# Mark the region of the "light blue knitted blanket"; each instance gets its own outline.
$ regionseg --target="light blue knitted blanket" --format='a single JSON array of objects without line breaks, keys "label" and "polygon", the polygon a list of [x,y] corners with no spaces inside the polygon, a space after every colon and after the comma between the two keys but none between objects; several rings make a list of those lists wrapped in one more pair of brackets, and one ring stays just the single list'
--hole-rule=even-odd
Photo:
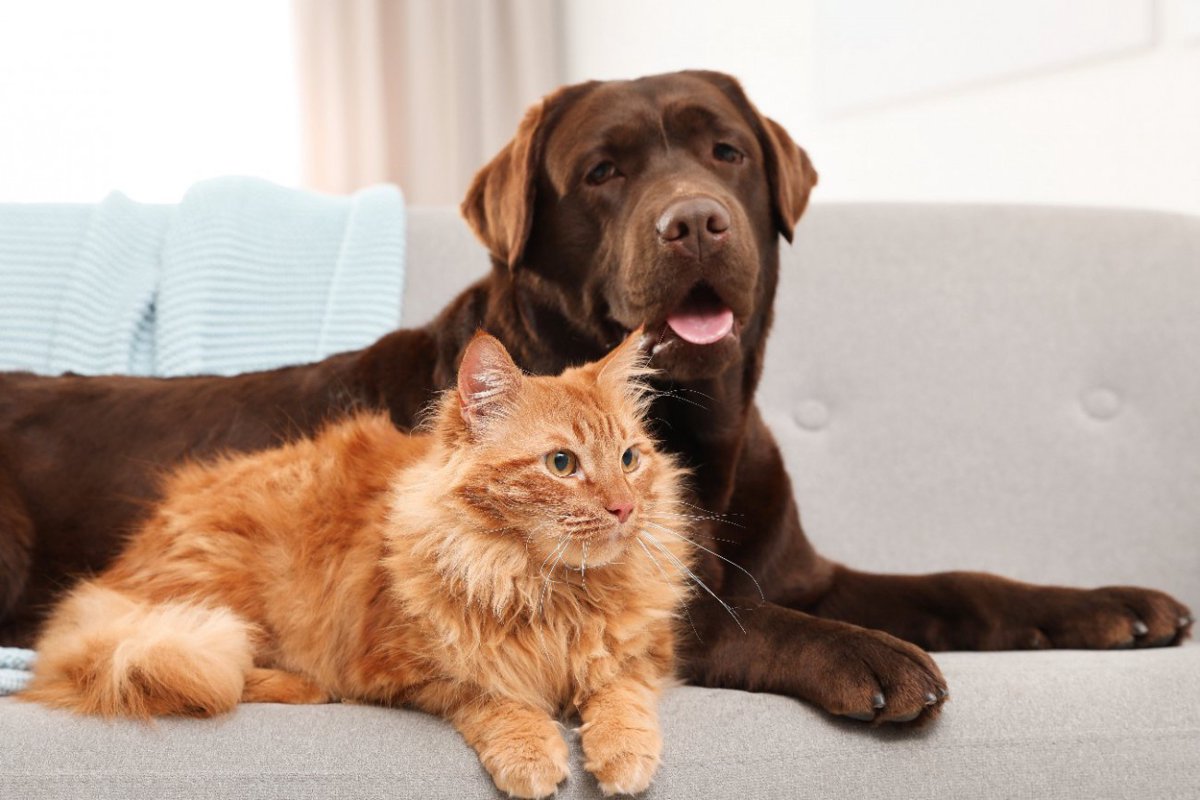
[{"label": "light blue knitted blanket", "polygon": [[32,676],[32,669],[36,659],[35,653],[31,650],[16,648],[0,647],[0,696],[15,693],[25,688]]},{"label": "light blue knitted blanket", "polygon": [[405,215],[402,195],[395,186],[376,186],[344,198],[293,190],[250,178],[220,178],[195,184],[177,206],[139,204],[116,192],[97,205],[0,205],[0,369],[58,373],[159,375],[230,374],[318,360],[337,352],[363,347],[399,325],[404,279]]}]

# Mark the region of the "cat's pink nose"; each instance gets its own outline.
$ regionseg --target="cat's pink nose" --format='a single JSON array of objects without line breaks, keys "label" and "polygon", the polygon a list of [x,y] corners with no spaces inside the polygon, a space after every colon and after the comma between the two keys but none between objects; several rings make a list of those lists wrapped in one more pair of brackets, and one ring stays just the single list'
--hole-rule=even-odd
[{"label": "cat's pink nose", "polygon": [[618,521],[623,524],[629,517],[633,509],[633,503],[630,501],[619,501],[607,504],[607,510],[617,517]]}]

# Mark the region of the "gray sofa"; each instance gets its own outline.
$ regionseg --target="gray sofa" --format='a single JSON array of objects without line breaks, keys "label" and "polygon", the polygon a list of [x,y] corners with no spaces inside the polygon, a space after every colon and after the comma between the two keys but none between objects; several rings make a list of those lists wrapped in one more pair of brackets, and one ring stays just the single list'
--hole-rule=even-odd
[{"label": "gray sofa", "polygon": [[[785,452],[808,533],[825,554],[863,568],[885,571],[992,570],[1027,580],[1080,585],[1135,583],[1162,588],[1200,610],[1200,219],[1153,213],[1020,207],[817,205],[800,224],[795,247],[784,249],[782,284],[760,403]],[[951,699],[938,723],[918,731],[837,720],[789,698],[687,687],[672,690],[661,705],[667,752],[649,798],[1200,797],[1200,645],[1172,649],[1112,652],[947,653],[936,656],[951,686]],[[492,797],[496,794],[474,755],[446,723],[415,712],[350,705],[308,707],[246,706],[224,719],[136,724],[83,720],[0,699],[0,798],[313,798]],[[406,321],[418,325],[487,266],[485,255],[452,211],[416,209],[410,220]],[[575,772],[561,797],[598,797],[575,748]]]}]

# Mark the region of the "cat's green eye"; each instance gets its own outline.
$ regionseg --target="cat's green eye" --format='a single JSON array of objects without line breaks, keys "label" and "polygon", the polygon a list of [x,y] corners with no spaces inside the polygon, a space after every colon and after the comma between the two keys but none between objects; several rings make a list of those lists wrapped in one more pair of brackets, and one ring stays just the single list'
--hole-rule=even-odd
[{"label": "cat's green eye", "polygon": [[630,447],[622,454],[621,461],[623,470],[628,473],[636,469],[639,464],[640,458],[638,450],[634,447]]},{"label": "cat's green eye", "polygon": [[557,450],[550,453],[545,456],[545,463],[548,470],[554,475],[558,477],[567,477],[575,473],[577,468],[577,457],[571,451],[565,450]]}]

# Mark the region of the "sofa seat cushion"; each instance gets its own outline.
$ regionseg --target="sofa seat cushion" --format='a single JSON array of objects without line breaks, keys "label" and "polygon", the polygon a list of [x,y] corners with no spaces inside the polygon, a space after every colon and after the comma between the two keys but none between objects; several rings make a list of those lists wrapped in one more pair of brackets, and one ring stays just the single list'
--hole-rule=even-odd
[{"label": "sofa seat cushion", "polygon": [[[663,767],[647,798],[765,798],[892,797],[1200,798],[1200,648],[1192,643],[1181,648],[1125,652],[946,653],[937,655],[953,691],[941,719],[924,729],[876,728],[831,718],[801,703],[780,696],[686,687],[669,692],[661,705],[666,748]],[[164,720],[151,724],[83,720],[9,699],[0,700],[0,739],[22,745],[0,749],[0,796],[16,798],[312,798],[499,797],[474,755],[447,723],[422,713],[354,705],[302,706],[246,705],[227,717],[210,720]],[[595,781],[584,772],[577,742],[573,741],[573,776],[559,791],[559,798],[599,798]]]}]

